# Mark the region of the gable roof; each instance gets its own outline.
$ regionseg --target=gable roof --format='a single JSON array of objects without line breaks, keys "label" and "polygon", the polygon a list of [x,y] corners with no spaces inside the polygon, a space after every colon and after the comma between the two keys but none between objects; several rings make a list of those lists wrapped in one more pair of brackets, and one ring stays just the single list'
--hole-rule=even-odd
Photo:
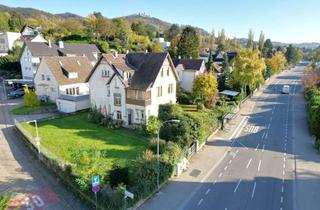
[{"label": "gable roof", "polygon": [[37,42],[25,41],[25,46],[27,46],[33,56],[41,57],[44,56],[60,56],[58,55],[64,56],[70,54],[77,56],[81,56],[85,55],[90,61],[97,61],[96,57],[94,56],[94,52],[95,53],[99,54],[100,52],[96,45],[92,44],[64,44],[64,48],[60,48],[55,44],[51,44],[50,48],[48,43]]},{"label": "gable roof", "polygon": [[202,65],[204,61],[203,59],[174,59],[173,62],[175,67],[176,67],[181,64],[182,66],[183,64],[184,69],[189,70],[193,70],[197,71],[201,70]]},{"label": "gable roof", "polygon": [[[101,62],[103,60],[107,61],[114,69],[116,73],[120,78],[121,76],[117,70],[118,69],[124,71],[133,69],[134,73],[129,83],[129,87],[132,89],[142,90],[146,90],[152,86],[158,75],[165,60],[165,59],[169,58],[169,62],[173,69],[176,80],[178,80],[178,76],[169,54],[167,53],[130,53],[128,54],[121,54],[117,56],[114,56],[110,54],[106,54],[102,55],[89,76],[88,75],[87,81],[89,81],[92,75]],[[112,80],[110,78],[109,82]]]},{"label": "gable roof", "polygon": [[[89,59],[85,57],[81,56],[71,57],[64,57],[57,56],[53,57],[44,57],[42,61],[46,63],[49,69],[52,73],[59,84],[60,85],[64,85],[80,83],[85,83],[88,76],[91,72],[92,68],[92,65]],[[72,78],[74,79],[68,78],[65,74],[65,72],[75,72],[78,74],[77,78]]]}]

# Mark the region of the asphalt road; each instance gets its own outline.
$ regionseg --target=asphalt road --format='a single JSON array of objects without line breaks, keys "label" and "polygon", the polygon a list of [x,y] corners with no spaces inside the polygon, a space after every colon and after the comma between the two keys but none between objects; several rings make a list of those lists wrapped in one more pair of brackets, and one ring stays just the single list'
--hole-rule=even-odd
[{"label": "asphalt road", "polygon": [[[296,208],[296,201],[297,189],[294,188],[296,180],[295,152],[293,151],[294,132],[299,132],[299,127],[295,127],[295,104],[300,103],[303,88],[301,84],[301,78],[303,70],[303,66],[299,66],[291,71],[284,72],[275,79],[261,95],[253,98],[254,104],[252,111],[242,123],[242,127],[236,135],[232,143],[232,149],[215,170],[209,176],[205,182],[197,192],[179,208],[192,210],[199,209],[236,210],[291,210]],[[282,85],[290,85],[290,94],[281,94]],[[309,132],[304,129],[303,132]],[[222,143],[220,141],[217,146]]]},{"label": "asphalt road", "polygon": [[[6,101],[5,99],[3,89],[0,84],[0,166],[0,194],[5,193],[14,193],[14,199],[10,203],[11,209],[31,209],[67,210],[74,209],[78,210],[89,209],[68,190],[60,183],[58,179],[47,170],[28,149],[19,138],[22,138],[16,134],[12,125],[12,117],[9,113],[9,108],[19,101],[18,99]],[[25,116],[27,117],[32,119],[32,116]]]}]

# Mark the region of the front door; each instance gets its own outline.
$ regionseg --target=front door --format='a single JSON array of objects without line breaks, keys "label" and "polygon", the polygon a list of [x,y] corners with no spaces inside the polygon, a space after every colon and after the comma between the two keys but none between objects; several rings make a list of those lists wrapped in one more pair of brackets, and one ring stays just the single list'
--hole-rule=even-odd
[{"label": "front door", "polygon": [[132,123],[132,115],[131,110],[128,114],[128,125],[131,125]]}]

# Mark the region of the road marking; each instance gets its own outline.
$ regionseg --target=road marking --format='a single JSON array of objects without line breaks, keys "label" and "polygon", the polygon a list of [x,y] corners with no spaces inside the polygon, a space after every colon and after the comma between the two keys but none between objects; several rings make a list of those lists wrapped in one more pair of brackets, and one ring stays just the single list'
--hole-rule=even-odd
[{"label": "road marking", "polygon": [[261,161],[260,159],[258,166],[258,171],[260,171]]},{"label": "road marking", "polygon": [[205,194],[207,195],[211,190],[210,187],[206,192]]},{"label": "road marking", "polygon": [[265,138],[266,140],[268,137],[268,133],[266,133]]},{"label": "road marking", "polygon": [[283,163],[283,167],[285,170],[286,165],[285,167],[285,163]]},{"label": "road marking", "polygon": [[283,169],[283,175],[285,175],[285,171]]},{"label": "road marking", "polygon": [[242,180],[243,179],[240,179],[237,184],[234,190],[234,194],[236,192]]},{"label": "road marking", "polygon": [[281,191],[283,194],[284,190],[284,186],[281,187]]},{"label": "road marking", "polygon": [[232,160],[229,160],[229,164],[233,163],[232,162]]},{"label": "road marking", "polygon": [[220,177],[224,174],[220,173],[219,176]]},{"label": "road marking", "polygon": [[203,199],[202,197],[198,203],[198,206],[200,206],[203,201]]},{"label": "road marking", "polygon": [[235,154],[237,154],[239,151],[239,149],[237,149]]},{"label": "road marking", "polygon": [[281,196],[281,203],[283,203],[283,196]]},{"label": "road marking", "polygon": [[255,193],[256,186],[256,182],[254,182],[253,190],[252,191],[251,198],[253,198]]},{"label": "road marking", "polygon": [[271,124],[269,122],[268,127],[269,130],[271,125]]},{"label": "road marking", "polygon": [[256,152],[260,144],[258,144],[255,149]]},{"label": "road marking", "polygon": [[286,147],[284,147],[284,151],[286,151]]},{"label": "road marking", "polygon": [[274,118],[270,117],[270,121],[272,121],[272,119]]},{"label": "road marking", "polygon": [[213,183],[213,185],[215,185],[217,181],[216,179]]},{"label": "road marking", "polygon": [[286,156],[286,153],[284,153],[284,156]]},{"label": "road marking", "polygon": [[285,156],[283,159],[284,163],[286,160]]},{"label": "road marking", "polygon": [[249,165],[250,166],[252,159],[251,157],[246,167],[248,170]]},{"label": "road marking", "polygon": [[284,183],[284,175],[282,178],[282,183]]},{"label": "road marking", "polygon": [[264,139],[265,134],[264,132],[261,138]]},{"label": "road marking", "polygon": [[228,167],[229,166],[225,166],[224,170],[226,171]]},{"label": "road marking", "polygon": [[262,150],[262,152],[264,152],[265,146],[265,145],[264,143]]}]

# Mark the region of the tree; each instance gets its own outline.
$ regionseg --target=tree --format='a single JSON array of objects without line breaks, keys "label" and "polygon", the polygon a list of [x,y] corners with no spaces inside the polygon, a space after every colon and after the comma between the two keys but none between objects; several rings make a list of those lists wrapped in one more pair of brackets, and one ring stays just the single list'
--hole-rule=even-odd
[{"label": "tree", "polygon": [[231,71],[228,58],[227,54],[224,54],[223,69],[223,71],[222,76],[220,81],[221,81],[220,85],[218,86],[221,87],[222,89],[226,89],[229,88],[231,75]]},{"label": "tree", "polygon": [[36,91],[31,90],[27,87],[24,87],[24,93],[25,93],[23,97],[24,105],[24,106],[29,107],[35,107],[40,106],[40,101],[39,101],[37,96],[35,92]]},{"label": "tree", "polygon": [[81,34],[83,30],[83,26],[82,25],[78,20],[72,19],[66,19],[68,20],[64,20],[61,24],[61,26],[68,30],[71,34]]},{"label": "tree", "polygon": [[108,38],[113,37],[115,36],[116,28],[114,23],[110,20],[106,18],[102,17],[98,17],[97,20],[97,27],[96,29],[98,34],[100,38],[107,41]]},{"label": "tree", "polygon": [[146,33],[143,25],[142,22],[138,21],[134,21],[131,25],[131,27],[132,31],[139,35],[146,35]]},{"label": "tree", "polygon": [[225,51],[227,47],[225,46],[227,46],[226,43],[226,38],[225,31],[223,28],[219,34],[218,33],[217,44],[217,49],[220,51]]},{"label": "tree", "polygon": [[271,74],[277,74],[281,72],[284,68],[286,63],[286,59],[284,55],[280,52],[276,52],[271,58],[267,58],[266,61],[267,69],[269,69],[271,70]]},{"label": "tree", "polygon": [[167,30],[166,30],[164,34],[165,34],[165,39],[171,42],[175,39],[176,39],[176,37],[180,35],[181,31],[181,28],[176,24],[172,24],[170,28]]},{"label": "tree", "polygon": [[149,117],[147,121],[146,127],[146,131],[147,131],[149,135],[154,137],[157,136],[158,130],[160,126],[160,122],[157,117],[156,117],[152,115],[150,116]]},{"label": "tree", "polygon": [[160,42],[157,40],[155,40],[152,44],[152,52],[163,52]]},{"label": "tree", "polygon": [[272,43],[270,39],[267,39],[264,44],[262,52],[264,57],[267,58],[268,58],[272,57],[273,51],[273,47]]},{"label": "tree", "polygon": [[215,32],[213,28],[212,31],[210,35],[209,36],[209,46],[210,54],[216,47],[216,41]]},{"label": "tree", "polygon": [[197,76],[194,81],[193,84],[192,91],[192,95],[197,103],[202,104],[209,108],[213,108],[215,105],[216,99],[218,92],[218,86],[216,77],[211,73],[205,73],[205,74]]},{"label": "tree", "polygon": [[300,49],[296,48],[291,45],[290,44],[287,48],[287,50],[285,54],[286,58],[288,63],[292,65],[296,65],[303,57],[303,53]]},{"label": "tree", "polygon": [[113,21],[116,27],[116,31],[115,36],[120,40],[121,46],[122,48],[127,49],[129,48],[129,40],[132,34],[132,31],[127,21],[123,18],[117,18],[113,20]]},{"label": "tree", "polygon": [[9,17],[9,15],[3,12],[0,12],[0,31],[9,31],[9,28],[10,30],[8,23],[9,19],[8,15]]},{"label": "tree", "polygon": [[177,54],[183,58],[198,58],[200,54],[199,43],[199,37],[196,31],[193,27],[189,26],[183,30],[183,31],[179,42],[177,48]]},{"label": "tree", "polygon": [[24,23],[24,19],[23,18],[20,14],[16,12],[12,12],[8,21],[8,24],[11,31],[20,31],[20,30],[22,27]]},{"label": "tree", "polygon": [[250,91],[253,91],[257,86],[258,85],[264,81],[263,74],[263,72],[266,67],[264,60],[260,55],[260,51],[256,49],[252,50],[247,49],[245,50],[239,50],[237,56],[234,61],[234,69],[232,73],[231,83],[235,86],[239,85],[240,87],[244,88],[249,85]]},{"label": "tree", "polygon": [[254,47],[254,31],[253,33],[252,29],[250,29],[248,35],[247,45],[247,49],[253,49]]},{"label": "tree", "polygon": [[262,52],[264,44],[265,38],[263,31],[260,32],[260,33],[258,45],[259,45],[258,48],[261,52]]}]

